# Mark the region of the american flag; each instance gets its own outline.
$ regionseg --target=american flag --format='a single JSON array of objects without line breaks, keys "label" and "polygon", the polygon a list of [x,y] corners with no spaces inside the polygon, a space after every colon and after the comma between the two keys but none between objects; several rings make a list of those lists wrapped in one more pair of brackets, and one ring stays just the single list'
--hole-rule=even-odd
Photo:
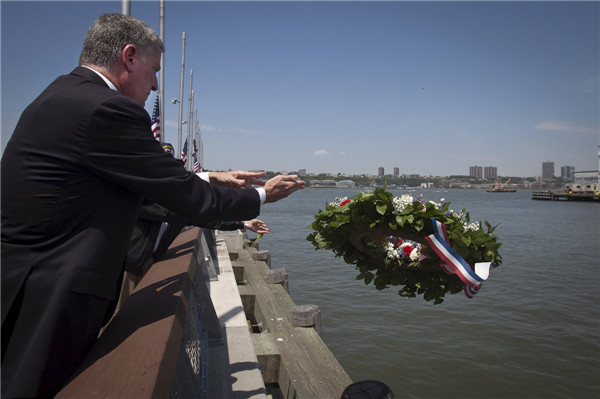
[{"label": "american flag", "polygon": [[152,122],[152,131],[156,140],[160,141],[161,137],[161,125],[160,120],[159,103],[159,99],[158,95],[157,95],[153,110],[151,122]]},{"label": "american flag", "polygon": [[196,154],[194,154],[194,163],[193,170],[194,168],[194,173],[199,173],[203,172],[203,170],[198,161],[197,158]]},{"label": "american flag", "polygon": [[187,160],[187,138],[186,140],[183,147],[181,154],[181,159],[183,162],[185,164]]}]

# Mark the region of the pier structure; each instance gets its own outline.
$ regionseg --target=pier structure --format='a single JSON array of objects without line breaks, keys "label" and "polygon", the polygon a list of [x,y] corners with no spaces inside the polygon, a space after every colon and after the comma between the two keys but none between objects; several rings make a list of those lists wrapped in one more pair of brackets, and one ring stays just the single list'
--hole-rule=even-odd
[{"label": "pier structure", "polygon": [[563,192],[541,191],[532,191],[532,199],[534,200],[569,201],[600,201],[600,195],[596,192]]},{"label": "pier structure", "polygon": [[55,398],[220,398],[350,398],[349,392],[371,388],[385,391],[386,385],[373,380],[354,383],[321,339],[320,311],[317,305],[295,305],[288,293],[288,277],[285,269],[271,267],[270,252],[251,247],[241,231],[222,232],[193,228],[180,234],[162,259],[151,267],[129,298],[109,323],[72,378]]}]

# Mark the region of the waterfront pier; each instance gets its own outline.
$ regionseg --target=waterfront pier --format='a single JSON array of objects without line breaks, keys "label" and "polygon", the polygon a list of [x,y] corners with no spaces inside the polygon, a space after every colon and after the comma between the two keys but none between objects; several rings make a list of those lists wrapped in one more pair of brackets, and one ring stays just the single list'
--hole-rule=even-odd
[{"label": "waterfront pier", "polygon": [[568,201],[600,201],[600,197],[597,192],[569,192],[565,191],[561,192],[543,191],[532,191],[532,199],[535,200]]},{"label": "waterfront pier", "polygon": [[130,297],[108,325],[71,380],[55,398],[261,398],[340,398],[352,381],[322,340],[320,334],[320,310],[313,304],[296,306],[287,292],[287,271],[271,267],[270,252],[247,246],[242,231],[222,232],[193,228],[180,234],[162,260],[152,266]]}]

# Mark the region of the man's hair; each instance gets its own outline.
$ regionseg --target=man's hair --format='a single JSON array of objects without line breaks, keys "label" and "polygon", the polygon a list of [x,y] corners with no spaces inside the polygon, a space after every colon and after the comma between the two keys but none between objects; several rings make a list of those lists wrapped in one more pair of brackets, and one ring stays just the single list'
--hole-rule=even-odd
[{"label": "man's hair", "polygon": [[79,61],[79,65],[92,65],[109,69],[117,60],[120,56],[124,47],[130,44],[134,45],[139,52],[144,56],[148,55],[154,46],[158,46],[163,53],[164,51],[164,44],[158,35],[143,21],[137,18],[120,14],[104,14],[97,19],[89,29],[85,39]]}]

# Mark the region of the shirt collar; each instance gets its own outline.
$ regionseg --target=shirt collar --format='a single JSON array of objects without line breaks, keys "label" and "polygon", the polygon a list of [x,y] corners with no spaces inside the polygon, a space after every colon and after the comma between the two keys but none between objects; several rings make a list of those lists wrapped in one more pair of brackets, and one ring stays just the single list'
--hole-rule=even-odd
[{"label": "shirt collar", "polygon": [[110,88],[116,91],[118,91],[115,85],[106,77],[101,73],[92,68],[87,66],[83,66],[83,67],[91,70],[101,77],[109,87]]}]

